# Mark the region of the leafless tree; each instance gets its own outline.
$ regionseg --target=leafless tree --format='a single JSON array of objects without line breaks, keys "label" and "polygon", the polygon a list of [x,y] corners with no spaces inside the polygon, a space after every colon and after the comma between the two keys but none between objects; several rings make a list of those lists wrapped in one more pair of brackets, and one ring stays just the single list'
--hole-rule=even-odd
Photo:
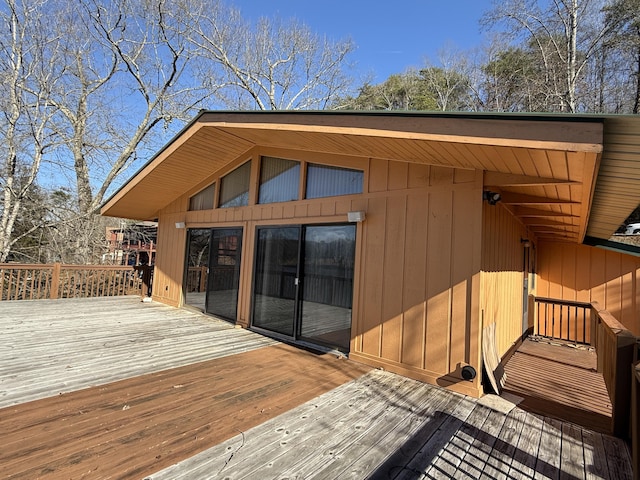
[{"label": "leafless tree", "polygon": [[55,111],[49,101],[49,89],[59,71],[56,54],[59,38],[45,35],[45,19],[36,14],[45,1],[37,2],[26,0],[7,0],[0,7],[0,106],[3,114],[0,118],[0,153],[2,157],[0,168],[0,262],[6,261],[12,246],[23,237],[38,228],[37,224],[16,236],[14,230],[20,214],[32,191],[45,154],[54,141],[50,128],[50,121]]},{"label": "leafless tree", "polygon": [[597,52],[608,27],[602,21],[603,0],[507,0],[495,1],[493,9],[484,16],[483,23],[490,27],[504,26],[504,32],[512,38],[519,38],[524,44],[533,45],[537,49],[545,77],[543,85],[549,88],[549,110],[554,110],[553,106],[556,102],[560,111],[576,112],[578,108],[577,87],[580,78],[585,72],[593,55]]},{"label": "leafless tree", "polygon": [[[138,159],[150,157],[175,131],[201,107],[262,108],[322,108],[350,82],[343,70],[346,57],[353,47],[351,41],[333,42],[313,34],[306,26],[291,22],[274,22],[264,19],[254,25],[244,21],[236,10],[202,0],[0,0],[2,31],[0,35],[0,91],[2,111],[0,152],[3,156],[1,175],[0,262],[4,259],[17,240],[13,228],[21,213],[23,202],[45,167],[44,183],[51,192],[64,192],[65,205],[47,209],[40,224],[55,223],[57,228],[51,231],[52,248],[66,261],[81,262],[92,261],[93,232],[102,232],[95,214],[106,196],[132,167],[139,165]],[[21,226],[30,225],[39,228],[34,222],[20,221]]]},{"label": "leafless tree", "polygon": [[169,1],[81,0],[80,6],[61,0],[60,8],[65,11],[59,26],[60,35],[65,38],[64,61],[66,69],[52,100],[59,109],[57,130],[64,140],[62,153],[72,156],[79,212],[83,214],[93,213],[99,206],[113,183],[134,160],[156,126],[178,119],[184,120],[193,114],[203,91],[199,88],[181,82],[189,61],[193,59],[185,39],[174,27],[175,5]]},{"label": "leafless tree", "polygon": [[278,110],[283,109],[323,109],[350,86],[350,78],[345,74],[346,59],[355,47],[350,40],[333,41],[315,34],[305,25],[294,20],[282,21],[262,18],[253,24],[243,19],[240,11],[217,1],[202,1],[200,8],[183,9],[183,20],[185,27],[189,29],[189,38],[198,48],[199,77],[226,107],[240,109]]}]

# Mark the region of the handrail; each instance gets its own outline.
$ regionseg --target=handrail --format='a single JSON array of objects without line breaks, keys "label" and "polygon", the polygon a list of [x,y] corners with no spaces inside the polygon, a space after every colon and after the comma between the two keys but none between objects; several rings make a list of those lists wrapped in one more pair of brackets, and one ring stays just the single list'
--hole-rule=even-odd
[{"label": "handrail", "polygon": [[603,308],[596,301],[590,303],[542,297],[533,297],[534,311],[529,312],[530,322],[534,327],[534,333],[539,335],[571,342],[588,344],[595,347],[598,362],[597,371],[602,374],[612,406],[612,432],[621,437],[628,438],[631,402],[631,380],[630,369],[633,363],[638,339],[620,322],[609,312]]},{"label": "handrail", "polygon": [[592,318],[590,318],[591,303],[541,297],[534,297],[534,330],[537,335],[575,343],[586,344],[592,344]]},{"label": "handrail", "polygon": [[609,312],[601,307],[598,302],[592,302],[592,314],[596,335],[595,344],[598,362],[597,369],[602,375],[611,400],[612,410],[612,429],[614,434],[621,437],[627,438],[629,434],[629,428],[632,388],[630,370],[633,364],[638,339],[621,323]]},{"label": "handrail", "polygon": [[87,265],[74,265],[57,263],[47,264],[21,264],[5,263],[0,265],[0,300],[48,299],[132,295],[150,296],[153,273],[153,267],[149,266]]}]

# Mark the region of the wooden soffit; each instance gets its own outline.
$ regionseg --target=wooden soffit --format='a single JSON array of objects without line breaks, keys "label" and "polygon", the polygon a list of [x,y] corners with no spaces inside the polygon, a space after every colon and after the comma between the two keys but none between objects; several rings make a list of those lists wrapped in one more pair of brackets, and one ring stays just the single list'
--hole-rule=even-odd
[{"label": "wooden soffit", "polygon": [[640,115],[633,116],[612,116],[604,118],[604,149],[595,187],[587,234],[588,236],[604,240],[608,240],[640,203]]},{"label": "wooden soffit", "polygon": [[[485,188],[494,189],[502,194],[504,204],[534,232],[580,242],[586,232],[595,179],[602,150],[603,127],[601,119],[561,116],[442,114],[323,112],[203,112],[104,204],[101,214],[136,219],[154,219],[160,210],[225,166],[250,153],[254,147],[267,147],[409,162],[485,171]],[[535,221],[535,213],[556,223]]]}]

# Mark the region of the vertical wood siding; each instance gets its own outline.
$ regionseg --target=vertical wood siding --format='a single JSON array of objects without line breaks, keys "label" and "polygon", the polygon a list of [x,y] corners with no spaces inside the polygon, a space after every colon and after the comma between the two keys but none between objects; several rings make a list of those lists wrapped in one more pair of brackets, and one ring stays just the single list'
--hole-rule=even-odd
[{"label": "vertical wood siding", "polygon": [[594,247],[554,242],[541,242],[538,249],[538,283],[537,292],[538,296],[585,302],[596,301],[635,335],[640,335],[640,258],[635,256]]},{"label": "vertical wood siding", "polygon": [[[256,226],[345,222],[347,211],[366,210],[366,220],[357,226],[356,264],[350,357],[425,381],[438,384],[475,396],[482,392],[479,343],[480,333],[480,311],[479,307],[482,225],[482,172],[378,160],[351,159],[348,167],[365,170],[365,186],[363,194],[244,207],[185,212],[189,194],[160,213],[158,246],[157,273],[154,298],[170,304],[180,304],[186,230],[175,229],[175,221],[185,221],[188,227],[244,226],[243,255],[239,300],[238,323],[247,326],[250,320],[251,293]],[[460,368],[469,363],[480,373],[473,382],[462,381]],[[322,161],[316,158],[300,158],[300,160]]]},{"label": "vertical wood siding", "polygon": [[404,164],[398,162],[372,161],[370,175],[370,192],[385,192],[367,200],[367,219],[363,226],[363,261],[358,272],[361,279],[358,311],[353,310],[359,320],[351,334],[357,336],[351,356],[397,372],[471,394],[479,394],[479,379],[472,383],[460,381],[460,367],[471,363],[480,373],[478,339],[479,313],[473,302],[474,285],[479,281],[481,220],[481,175],[472,171]]},{"label": "vertical wood siding", "polygon": [[523,225],[504,207],[499,204],[492,206],[485,203],[483,207],[483,231],[482,280],[481,307],[484,327],[496,322],[496,337],[498,353],[502,357],[523,334],[523,296],[524,274],[524,249],[520,238],[527,238],[527,232]]}]

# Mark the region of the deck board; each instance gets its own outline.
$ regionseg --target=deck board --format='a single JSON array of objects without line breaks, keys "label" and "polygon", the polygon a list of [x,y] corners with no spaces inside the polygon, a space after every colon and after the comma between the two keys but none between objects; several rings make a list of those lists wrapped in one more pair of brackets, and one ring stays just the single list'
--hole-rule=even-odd
[{"label": "deck board", "polygon": [[330,354],[321,355],[287,346],[198,313],[123,298],[60,302],[0,302],[0,341],[11,348],[0,350],[0,390],[4,408],[0,408],[0,478],[122,478],[158,480],[176,479],[355,478],[607,478],[612,480],[632,477],[627,447],[621,440],[552,418],[540,416],[517,407],[506,410],[443,389],[369,367]]},{"label": "deck board", "polygon": [[89,470],[96,475],[136,478],[188,457],[263,422],[365,373],[370,368],[329,355],[317,355],[285,345],[276,345],[227,357],[151,374],[7,408],[0,411],[0,429],[3,433],[3,447],[0,453],[0,472],[22,478],[36,478],[46,470],[60,477],[73,478]]},{"label": "deck board", "polygon": [[177,309],[156,303],[142,303],[138,297],[103,298],[70,300],[71,299],[0,302],[0,407],[37,399],[154,372],[251,350],[277,343],[267,338],[242,329],[235,329],[232,324],[183,309]]},{"label": "deck board", "polygon": [[612,407],[602,375],[596,372],[597,358],[595,352],[589,349],[582,349],[568,346],[552,344],[526,339],[505,366],[506,380],[504,391],[523,397],[521,407],[548,416],[556,416],[604,433],[611,433]]}]

